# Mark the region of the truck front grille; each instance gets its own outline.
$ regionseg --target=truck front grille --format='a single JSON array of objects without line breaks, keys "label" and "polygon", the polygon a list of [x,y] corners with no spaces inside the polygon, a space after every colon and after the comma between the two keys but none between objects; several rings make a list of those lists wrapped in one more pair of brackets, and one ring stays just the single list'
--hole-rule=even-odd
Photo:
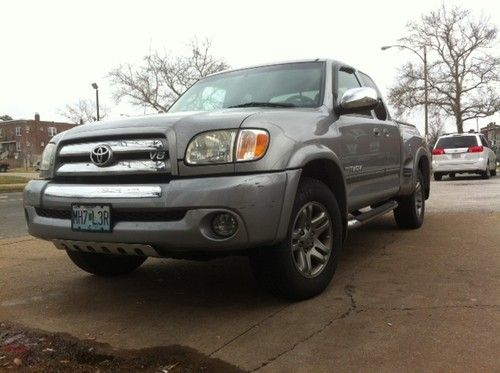
[{"label": "truck front grille", "polygon": [[58,151],[56,167],[56,177],[103,176],[158,175],[170,175],[171,168],[168,145],[166,138],[158,137],[150,137],[146,138],[116,139],[104,139],[100,141],[93,140],[88,142],[72,143],[64,144]]},{"label": "truck front grille", "polygon": [[[183,219],[186,214],[186,210],[171,210],[149,211],[136,211],[112,210],[112,220],[114,223],[121,222],[160,222],[179,221]],[[71,220],[71,210],[67,209],[50,209],[36,208],[37,215],[42,217],[67,220]]]}]

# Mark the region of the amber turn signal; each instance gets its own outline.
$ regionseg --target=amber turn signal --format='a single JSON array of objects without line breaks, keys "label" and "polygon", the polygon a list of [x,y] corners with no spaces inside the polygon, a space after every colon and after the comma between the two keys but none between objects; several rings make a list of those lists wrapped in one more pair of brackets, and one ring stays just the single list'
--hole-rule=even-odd
[{"label": "amber turn signal", "polygon": [[239,133],[237,144],[236,153],[236,161],[249,161],[256,160],[262,158],[265,154],[267,150],[269,143],[269,135],[267,131],[258,129],[242,129]]}]

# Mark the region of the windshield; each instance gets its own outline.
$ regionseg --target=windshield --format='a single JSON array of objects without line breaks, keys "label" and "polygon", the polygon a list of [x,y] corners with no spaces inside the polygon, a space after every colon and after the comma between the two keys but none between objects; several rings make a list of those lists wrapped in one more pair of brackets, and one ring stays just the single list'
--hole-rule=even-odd
[{"label": "windshield", "polygon": [[454,136],[452,137],[447,137],[439,139],[435,147],[436,148],[444,149],[461,148],[466,148],[478,145],[477,142],[476,136]]},{"label": "windshield", "polygon": [[321,105],[323,86],[324,62],[312,62],[310,63],[293,63],[253,68],[223,73],[201,80],[194,85],[172,105],[168,112],[197,111],[211,111],[234,107],[317,107]]}]

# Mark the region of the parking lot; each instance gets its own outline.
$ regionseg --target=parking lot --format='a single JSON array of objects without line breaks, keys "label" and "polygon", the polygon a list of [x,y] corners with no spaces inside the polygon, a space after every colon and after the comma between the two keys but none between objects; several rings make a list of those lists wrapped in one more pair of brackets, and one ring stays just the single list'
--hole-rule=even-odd
[{"label": "parking lot", "polygon": [[82,340],[94,340],[108,344],[116,349],[169,348],[175,346],[210,359],[220,359],[236,369],[264,372],[401,371],[499,371],[500,364],[500,177],[484,180],[474,177],[459,177],[432,183],[425,222],[421,230],[409,231],[398,230],[390,213],[350,233],[333,282],[324,294],[308,301],[293,303],[274,298],[261,290],[253,280],[246,258],[229,258],[208,262],[196,262],[150,259],[133,275],[120,278],[99,278],[88,275],[74,267],[64,252],[56,250],[52,244],[26,236],[19,193],[0,195],[0,321],[51,332],[64,332]]}]

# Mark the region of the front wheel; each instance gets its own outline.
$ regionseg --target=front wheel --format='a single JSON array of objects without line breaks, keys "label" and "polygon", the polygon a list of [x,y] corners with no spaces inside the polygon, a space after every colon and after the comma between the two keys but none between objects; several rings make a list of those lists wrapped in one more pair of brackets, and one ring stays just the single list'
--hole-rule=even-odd
[{"label": "front wheel", "polygon": [[100,276],[115,276],[124,275],[132,272],[140,266],[148,257],[130,256],[122,255],[124,256],[97,253],[83,252],[68,250],[66,251],[70,259],[81,269],[89,273]]},{"label": "front wheel", "polygon": [[422,224],[424,219],[425,205],[425,193],[424,188],[425,182],[421,170],[418,170],[417,181],[413,193],[409,196],[399,199],[398,206],[394,211],[394,216],[398,227],[406,229],[418,229]]},{"label": "front wheel", "polygon": [[250,261],[254,275],[261,284],[275,294],[293,300],[301,300],[310,298],[322,292],[329,284],[334,274],[342,244],[342,223],[340,211],[336,200],[330,189],[323,183],[315,179],[304,178],[299,185],[291,216],[286,239],[280,244],[275,247],[264,247],[251,252]]}]

